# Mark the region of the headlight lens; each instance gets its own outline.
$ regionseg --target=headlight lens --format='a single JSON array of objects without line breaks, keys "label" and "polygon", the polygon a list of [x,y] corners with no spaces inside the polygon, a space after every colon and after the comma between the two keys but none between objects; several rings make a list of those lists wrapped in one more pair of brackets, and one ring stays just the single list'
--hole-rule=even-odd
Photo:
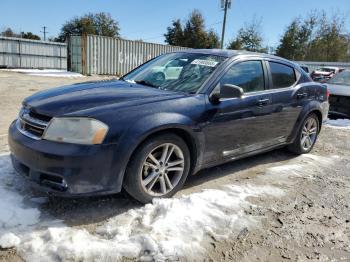
[{"label": "headlight lens", "polygon": [[44,139],[49,140],[60,142],[72,143],[79,144],[101,144],[103,141],[108,131],[108,126],[100,121],[94,119],[88,118],[53,118],[50,123],[45,132],[43,136]]}]

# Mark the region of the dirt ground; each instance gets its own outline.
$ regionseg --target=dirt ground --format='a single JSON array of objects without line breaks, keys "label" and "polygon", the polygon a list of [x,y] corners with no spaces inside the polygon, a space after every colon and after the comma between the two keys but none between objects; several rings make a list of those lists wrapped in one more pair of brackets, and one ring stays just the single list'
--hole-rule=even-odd
[{"label": "dirt ground", "polygon": [[[204,189],[214,189],[230,184],[273,184],[282,188],[286,193],[277,199],[263,196],[251,198],[251,205],[245,212],[260,218],[260,225],[254,228],[245,228],[240,232],[225,240],[212,238],[207,247],[208,253],[207,261],[350,261],[350,131],[345,129],[337,129],[329,127],[324,127],[310,158],[296,157],[283,149],[252,157],[203,171],[189,178],[184,189],[179,192],[177,196],[199,192]],[[91,232],[107,219],[140,205],[122,193],[116,196],[72,200],[53,199],[42,208],[55,218],[63,220],[68,225],[85,228]],[[0,152],[8,152],[6,132],[10,123],[17,115],[22,99],[34,92],[54,86],[63,85],[83,81],[89,81],[99,77],[91,77],[74,79],[31,77],[16,73],[0,72]],[[292,167],[285,175],[284,180],[282,171],[276,180],[266,175],[269,168],[288,164]],[[0,250],[0,261],[22,261],[14,249]],[[305,165],[304,176],[292,176],[294,164]],[[312,161],[313,157],[319,161]]]},{"label": "dirt ground", "polygon": [[98,80],[107,79],[108,77],[93,76],[68,78],[62,77],[44,77],[32,76],[20,73],[3,71],[0,71],[0,107],[1,111],[0,118],[0,152],[8,151],[7,142],[7,130],[11,122],[16,118],[22,103],[23,99],[39,91],[53,87],[67,85],[75,83]]}]

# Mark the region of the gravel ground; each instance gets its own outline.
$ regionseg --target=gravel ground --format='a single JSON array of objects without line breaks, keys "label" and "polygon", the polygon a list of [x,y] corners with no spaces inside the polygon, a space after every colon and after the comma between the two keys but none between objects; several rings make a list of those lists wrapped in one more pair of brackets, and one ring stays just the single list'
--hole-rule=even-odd
[{"label": "gravel ground", "polygon": [[0,153],[8,151],[7,142],[7,130],[11,122],[16,118],[20,108],[21,108],[21,103],[23,99],[39,91],[47,89],[51,87],[61,86],[81,82],[99,80],[106,79],[107,77],[94,76],[86,77],[69,78],[59,77],[44,77],[32,76],[20,73],[3,71],[0,71],[0,108],[1,112],[0,119]]},{"label": "gravel ground", "polygon": [[[245,210],[246,214],[260,218],[259,226],[252,228],[245,228],[238,233],[233,233],[229,239],[221,240],[214,237],[207,243],[208,261],[350,261],[350,204],[349,200],[350,190],[350,130],[324,127],[317,143],[310,157],[296,157],[282,149],[230,163],[203,171],[189,178],[184,189],[179,192],[177,196],[186,195],[206,189],[216,189],[228,184],[243,185],[247,184],[260,185],[267,185],[272,184],[281,188],[286,192],[283,196],[276,198],[261,196],[250,199],[251,206]],[[42,206],[42,210],[53,217],[61,220],[68,225],[80,228],[84,228],[92,232],[109,218],[127,211],[140,205],[122,193],[115,196],[71,200],[54,198]],[[1,101],[0,108],[2,114],[0,118],[0,152],[8,152],[6,134],[8,125],[17,115],[22,99],[36,91],[55,86],[96,79],[98,77],[88,77],[83,79],[71,79],[32,77],[16,73],[8,73],[0,72],[1,85],[0,90]],[[0,261],[22,261],[14,249],[0,250]],[[287,172],[282,170],[276,180],[273,176],[266,176],[272,168],[281,165],[292,165]],[[305,166],[304,176],[293,176],[293,170],[292,166],[297,164]]]}]

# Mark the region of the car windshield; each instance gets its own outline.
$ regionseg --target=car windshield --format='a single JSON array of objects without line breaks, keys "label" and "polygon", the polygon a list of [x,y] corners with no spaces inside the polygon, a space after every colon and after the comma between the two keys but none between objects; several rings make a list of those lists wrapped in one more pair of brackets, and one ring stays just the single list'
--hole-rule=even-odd
[{"label": "car windshield", "polygon": [[338,74],[328,81],[329,84],[344,85],[350,86],[350,71],[344,71]]},{"label": "car windshield", "polygon": [[122,80],[165,90],[169,90],[182,92],[193,93],[197,92],[201,86],[209,77],[213,72],[213,71],[227,58],[213,55],[181,52],[177,53],[171,53],[160,56],[142,65],[138,68],[123,77]]}]

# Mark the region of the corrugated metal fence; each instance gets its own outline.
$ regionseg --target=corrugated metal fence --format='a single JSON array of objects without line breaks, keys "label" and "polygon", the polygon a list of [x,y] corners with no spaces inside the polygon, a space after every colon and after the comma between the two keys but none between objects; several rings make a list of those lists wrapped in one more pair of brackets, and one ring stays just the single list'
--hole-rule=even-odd
[{"label": "corrugated metal fence", "polygon": [[82,73],[86,75],[98,74],[115,75],[121,75],[125,74],[136,67],[152,58],[164,53],[187,49],[187,48],[136,41],[125,40],[109,37],[90,35],[85,35],[81,36],[77,35],[71,35],[69,42],[69,69],[75,72]]},{"label": "corrugated metal fence", "polygon": [[[90,35],[74,35],[70,37],[68,47],[68,56],[67,53],[67,44],[63,43],[50,42],[6,37],[0,37],[0,68],[37,68],[60,69],[67,69],[67,59],[69,70],[87,75],[97,74],[116,75],[123,75],[141,64],[158,55],[169,52],[186,49],[187,48],[166,45],[118,39],[109,37]],[[350,63],[334,62],[320,62],[298,61],[297,63],[309,66],[310,71],[323,66],[335,66],[350,69]]]},{"label": "corrugated metal fence", "polygon": [[23,39],[21,38],[3,37],[0,36],[0,67],[5,68],[38,68],[61,69],[67,69],[67,45],[63,43],[50,42],[34,40]]}]

